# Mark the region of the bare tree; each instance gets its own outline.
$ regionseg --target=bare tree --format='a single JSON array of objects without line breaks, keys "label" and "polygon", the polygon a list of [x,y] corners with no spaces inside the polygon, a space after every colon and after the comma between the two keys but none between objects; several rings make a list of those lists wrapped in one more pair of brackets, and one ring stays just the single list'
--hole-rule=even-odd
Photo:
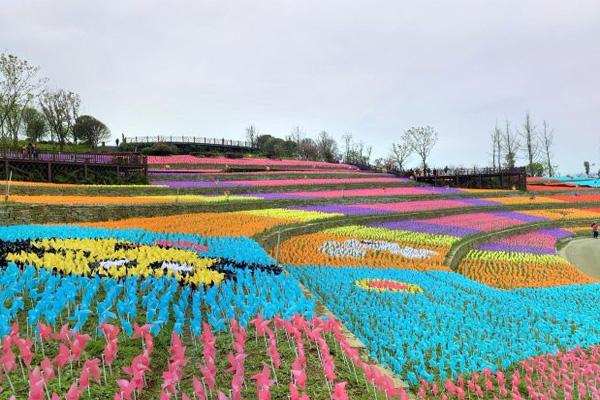
[{"label": "bare tree", "polygon": [[405,131],[405,135],[406,141],[414,152],[421,158],[423,170],[427,169],[427,160],[433,148],[438,140],[438,133],[430,125],[425,127],[412,127]]},{"label": "bare tree", "polygon": [[318,149],[319,155],[320,160],[327,162],[338,162],[339,158],[337,143],[334,138],[329,135],[326,131],[322,131],[319,135],[317,139],[316,144]]},{"label": "bare tree", "polygon": [[246,128],[246,140],[250,143],[251,147],[255,147],[257,144],[257,139],[260,134],[259,133],[256,127],[252,124]]},{"label": "bare tree", "polygon": [[526,113],[525,121],[524,121],[522,129],[524,129],[520,133],[524,141],[524,150],[526,154],[528,161],[528,169],[530,173],[532,172],[534,165],[535,160],[539,154],[539,143],[538,138],[536,132],[535,133],[536,128],[531,122],[530,114]]},{"label": "bare tree", "polygon": [[79,114],[80,96],[72,92],[60,89],[56,91],[44,91],[40,99],[40,105],[48,123],[52,135],[55,136],[61,150],[63,149],[65,144],[73,132],[73,127]]},{"label": "bare tree", "polygon": [[293,152],[295,157],[302,158],[301,149],[301,145],[303,140],[305,136],[305,132],[303,130],[301,126],[297,125],[292,129],[290,133],[286,138],[287,141],[295,143],[294,144],[295,151]]},{"label": "bare tree", "polygon": [[506,166],[511,169],[515,167],[516,162],[517,154],[520,149],[521,145],[516,134],[511,131],[509,122],[506,121],[505,131],[502,139],[505,153],[505,158]]},{"label": "bare tree", "polygon": [[319,150],[314,140],[310,138],[303,138],[300,142],[298,148],[298,152],[301,159],[315,161],[319,159]]},{"label": "bare tree", "polygon": [[549,176],[554,176],[554,169],[552,163],[552,152],[551,150],[553,145],[554,137],[554,130],[549,130],[547,122],[544,119],[543,124],[542,143],[545,156],[546,160],[546,169]]},{"label": "bare tree", "polygon": [[45,84],[46,80],[37,78],[39,68],[30,64],[28,61],[20,59],[16,56],[11,54],[1,53],[0,56],[0,140],[6,145],[7,139],[11,139],[15,145],[18,140],[18,133],[21,126],[22,116],[23,111],[37,94],[40,88]]},{"label": "bare tree", "polygon": [[350,159],[350,154],[352,150],[352,135],[351,133],[347,133],[342,136],[342,139],[344,143],[344,156],[343,158],[344,162],[348,163]]},{"label": "bare tree", "polygon": [[401,171],[403,171],[406,162],[413,152],[413,148],[411,146],[408,142],[404,134],[401,142],[397,144],[393,143],[392,146],[392,153],[390,157],[396,165],[397,168]]},{"label": "bare tree", "polygon": [[503,134],[501,129],[499,128],[497,122],[494,128],[495,129],[491,132],[490,136],[492,143],[492,164],[493,168],[497,169],[501,169],[502,147],[502,138]]}]

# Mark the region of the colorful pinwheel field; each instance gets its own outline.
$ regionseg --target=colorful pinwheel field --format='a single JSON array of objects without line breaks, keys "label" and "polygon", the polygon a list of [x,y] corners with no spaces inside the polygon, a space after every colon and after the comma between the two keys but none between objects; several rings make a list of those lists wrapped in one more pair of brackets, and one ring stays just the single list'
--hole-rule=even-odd
[{"label": "colorful pinwheel field", "polygon": [[15,183],[1,207],[0,246],[0,399],[58,400],[95,399],[131,400],[156,399],[202,400],[275,399],[600,399],[600,283],[556,251],[565,243],[591,234],[590,224],[600,218],[600,192],[569,187],[570,193],[537,179],[530,182],[536,193],[427,186],[386,174],[360,171],[349,165],[261,159],[203,159],[190,155],[151,158],[153,185],[110,186]]}]

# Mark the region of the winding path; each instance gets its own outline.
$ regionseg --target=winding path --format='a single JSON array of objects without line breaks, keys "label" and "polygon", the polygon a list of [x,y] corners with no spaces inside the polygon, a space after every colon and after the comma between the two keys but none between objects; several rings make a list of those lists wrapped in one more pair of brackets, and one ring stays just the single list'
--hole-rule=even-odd
[{"label": "winding path", "polygon": [[574,264],[583,272],[595,278],[600,279],[600,239],[585,238],[583,239],[576,239],[571,241],[559,251],[559,254]]}]

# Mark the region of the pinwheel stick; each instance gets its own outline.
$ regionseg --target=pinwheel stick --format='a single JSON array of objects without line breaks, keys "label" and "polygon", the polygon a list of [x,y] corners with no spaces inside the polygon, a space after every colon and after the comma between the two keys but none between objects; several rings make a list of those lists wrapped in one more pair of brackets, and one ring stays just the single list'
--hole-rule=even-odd
[{"label": "pinwheel stick", "polygon": [[9,374],[7,373],[6,369],[3,364],[3,366],[2,366],[4,373],[4,375],[8,378],[9,384],[11,388],[13,395],[17,395],[16,394],[13,383],[11,379]]}]

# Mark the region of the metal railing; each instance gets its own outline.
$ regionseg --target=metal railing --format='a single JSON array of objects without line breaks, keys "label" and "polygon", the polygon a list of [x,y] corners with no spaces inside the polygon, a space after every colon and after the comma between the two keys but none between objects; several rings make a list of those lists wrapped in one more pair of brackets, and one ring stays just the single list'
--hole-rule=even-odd
[{"label": "metal railing", "polygon": [[133,166],[143,166],[147,164],[147,158],[139,153],[81,153],[65,152],[31,151],[17,151],[8,150],[4,151],[0,151],[0,159],[11,161],[36,161],[51,162],[70,163],[93,164],[113,164]]},{"label": "metal railing", "polygon": [[526,174],[526,167],[504,168],[495,168],[489,167],[479,168],[476,167],[472,168],[438,168],[428,169],[424,171],[421,169],[413,169],[402,172],[407,177],[413,176],[416,177],[445,177],[466,176],[489,175],[507,175]]},{"label": "metal railing", "polygon": [[140,144],[166,143],[179,144],[190,144],[209,145],[248,148],[255,148],[251,142],[221,138],[213,138],[189,136],[158,135],[156,136],[125,137],[125,143]]}]

